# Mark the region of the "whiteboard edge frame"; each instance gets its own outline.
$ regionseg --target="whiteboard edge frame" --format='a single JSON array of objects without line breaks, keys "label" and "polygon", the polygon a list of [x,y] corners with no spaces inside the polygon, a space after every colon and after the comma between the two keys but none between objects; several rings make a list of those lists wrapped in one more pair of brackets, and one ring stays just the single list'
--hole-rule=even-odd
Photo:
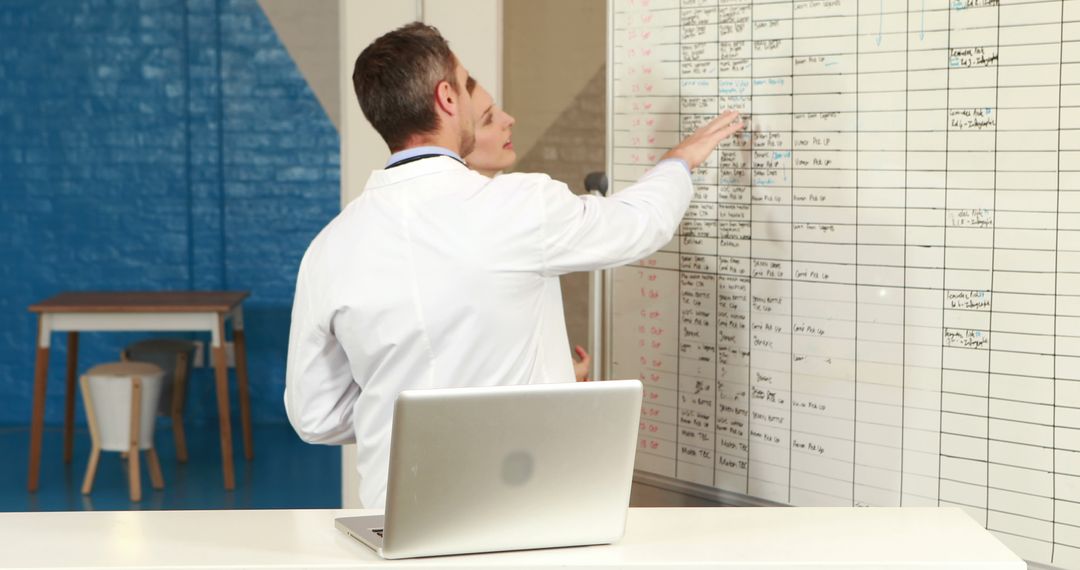
[{"label": "whiteboard edge frame", "polygon": [[[613,162],[614,84],[614,0],[607,0],[607,24],[605,29],[607,54],[605,65],[606,84],[605,89],[605,170],[609,180],[609,196],[614,194]],[[613,269],[604,269],[599,272],[600,278],[599,296],[592,301],[602,304],[599,311],[600,347],[600,369],[596,378],[609,379],[612,372],[612,306]]]},{"label": "whiteboard edge frame", "polygon": [[715,501],[726,507],[791,507],[792,505],[771,501],[745,494],[720,489],[649,472],[635,469],[634,474],[634,481],[640,483],[699,498]]}]

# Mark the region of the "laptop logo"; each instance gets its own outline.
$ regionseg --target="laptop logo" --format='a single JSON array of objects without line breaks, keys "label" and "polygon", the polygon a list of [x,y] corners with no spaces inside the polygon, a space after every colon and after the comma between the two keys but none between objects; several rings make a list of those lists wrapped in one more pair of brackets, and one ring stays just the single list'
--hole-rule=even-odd
[{"label": "laptop logo", "polygon": [[520,486],[525,484],[531,479],[534,472],[534,459],[530,453],[523,451],[515,451],[508,454],[504,459],[502,465],[502,478],[503,482],[510,486]]}]

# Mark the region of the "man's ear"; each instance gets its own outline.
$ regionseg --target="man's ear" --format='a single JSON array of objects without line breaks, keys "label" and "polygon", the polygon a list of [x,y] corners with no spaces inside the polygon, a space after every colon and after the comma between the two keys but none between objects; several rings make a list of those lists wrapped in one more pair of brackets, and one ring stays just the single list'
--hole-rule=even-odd
[{"label": "man's ear", "polygon": [[437,84],[435,96],[437,105],[442,111],[451,116],[456,116],[458,112],[459,99],[457,94],[448,81],[443,80]]}]

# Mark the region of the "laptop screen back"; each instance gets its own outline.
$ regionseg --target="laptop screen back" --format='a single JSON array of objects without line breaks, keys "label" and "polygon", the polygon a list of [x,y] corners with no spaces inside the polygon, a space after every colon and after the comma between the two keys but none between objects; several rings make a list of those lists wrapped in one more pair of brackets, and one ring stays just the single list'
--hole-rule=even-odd
[{"label": "laptop screen back", "polygon": [[642,392],[640,381],[631,380],[504,387],[403,391],[395,405],[382,555],[391,558],[608,543],[618,540],[623,534],[632,478]]}]

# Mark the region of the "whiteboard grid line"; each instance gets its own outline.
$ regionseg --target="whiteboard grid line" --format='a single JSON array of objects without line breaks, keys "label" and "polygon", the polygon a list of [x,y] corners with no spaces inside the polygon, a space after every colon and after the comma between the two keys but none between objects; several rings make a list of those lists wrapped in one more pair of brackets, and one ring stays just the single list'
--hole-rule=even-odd
[{"label": "whiteboard grid line", "polygon": [[[941,453],[942,445],[942,436],[939,428],[938,448],[939,452],[937,498],[939,507],[941,503],[941,487],[942,457]],[[942,267],[941,276],[942,280],[941,287],[942,292],[946,289],[945,284],[946,251],[942,247]],[[939,386],[943,385],[945,364],[944,359],[945,352],[942,348],[940,366],[942,371],[939,377]],[[947,45],[951,45],[952,10],[948,10],[948,20]],[[948,95],[951,85],[951,74],[946,73],[946,107],[949,107]],[[939,392],[939,411],[944,408],[944,392]],[[948,205],[948,194],[949,188],[946,182],[944,189],[944,204]],[[950,130],[945,129],[945,149],[949,148],[948,142]],[[941,322],[945,323],[945,305],[943,301],[942,306],[942,317]],[[945,152],[945,168],[948,169],[949,159],[949,153]],[[942,417],[939,412],[939,426],[942,425]],[[942,297],[944,302],[944,293]]]},{"label": "whiteboard grid line", "polygon": [[[907,409],[907,387],[908,328],[907,324],[908,312],[907,292],[908,245],[908,208],[904,207],[904,273],[903,277],[904,285],[902,290],[903,298],[901,340],[902,344],[901,395],[900,477],[899,490],[899,505],[904,506],[904,495],[905,455],[904,451],[907,432],[907,418],[908,414],[903,411]],[[907,92],[910,86],[910,33],[904,34],[905,65],[904,88],[905,92],[904,129],[904,195],[903,204],[908,204],[908,197],[907,193],[908,183],[910,140],[909,127],[910,97]],[[905,20],[910,23],[910,2],[905,2]]]},{"label": "whiteboard grid line", "polygon": [[[747,358],[747,415],[746,426],[748,451],[747,456],[746,483],[747,491],[749,492],[751,479],[753,475],[754,446],[752,444],[752,429],[751,420],[754,412],[753,408],[754,400],[753,396],[754,366],[754,354],[752,350]],[[755,75],[755,61],[751,57],[748,72],[752,85]],[[748,244],[748,258],[753,260],[754,245],[751,240]],[[748,290],[748,298],[753,299],[754,283],[750,280]],[[752,330],[746,332],[748,344],[752,344]],[[755,31],[752,26],[750,36],[752,46],[755,39]],[[753,99],[751,94],[749,102],[751,118],[753,113]],[[754,213],[752,209],[749,215],[751,225],[754,219]],[[752,324],[753,316],[749,314],[748,318]],[[790,447],[788,462],[790,466]],[[752,137],[750,143],[752,149],[753,142]],[[748,125],[748,130],[753,125]],[[751,120],[749,117],[743,120]]]},{"label": "whiteboard grid line", "polygon": [[[1058,113],[1058,172],[1056,176],[1057,186],[1056,190],[1055,243],[1055,250],[1060,251],[1060,235],[1058,231],[1060,226],[1061,198],[1061,165],[1060,152],[1062,145],[1062,138],[1061,109]],[[1051,455],[1051,467],[1055,474],[1051,487],[1051,496],[1053,500],[1051,504],[1051,517],[1057,523],[1057,491],[1056,487],[1057,453],[1056,428],[1051,432],[1051,441],[1054,451]],[[1059,47],[1058,62],[1058,100],[1060,104],[1063,91],[1064,55],[1064,40]],[[1052,405],[1052,423],[1057,426],[1056,384],[1057,372],[1057,357],[1052,362],[1052,373],[1056,387],[1051,394]],[[1058,284],[1061,277],[1056,274],[1054,281],[1054,331],[1056,337],[1057,331],[1057,324]],[[1055,559],[1057,542],[1056,524],[1051,526],[1051,549],[1050,559],[1052,563]],[[1064,39],[1065,1],[1060,3],[1060,17],[1062,21],[1059,33],[1059,38]],[[1055,270],[1060,268],[1060,252],[1055,257]],[[1057,344],[1055,338],[1055,350]]]},{"label": "whiteboard grid line", "polygon": [[[995,122],[994,129],[994,135],[993,198],[993,209],[996,218],[997,194],[997,182],[998,178],[997,161],[998,139],[999,133]],[[991,248],[990,279],[990,291],[994,290],[996,260],[997,248]],[[1001,8],[1000,1],[997,5],[997,26],[996,47],[999,55],[1001,50]],[[994,107],[996,108],[1000,99],[1000,78],[1001,66],[997,65],[995,72],[995,82]],[[993,356],[995,352],[988,341],[987,349],[990,349],[986,376],[987,390],[989,392]],[[990,506],[990,483],[991,479],[990,464],[987,461],[986,472],[986,505]],[[990,428],[990,399],[986,398],[986,430],[989,437]],[[993,331],[994,309],[991,302],[988,328]],[[996,225],[991,224],[991,244],[996,244]],[[990,440],[988,436],[986,445],[986,458],[991,457]],[[988,513],[985,522],[986,528],[990,529],[990,519]]]},{"label": "whiteboard grid line", "polygon": [[[861,3],[856,1],[855,80],[855,116],[858,124],[860,98],[858,97],[860,82],[859,68],[860,58],[860,43],[859,39],[861,30],[859,28]],[[851,461],[852,465],[851,479],[852,483],[852,505],[857,504],[855,483],[857,478],[857,468],[856,463],[857,445],[852,445]],[[858,418],[859,388],[859,379],[858,368],[856,364],[854,379],[853,378],[854,419]],[[855,340],[859,334],[859,288],[855,287]],[[859,246],[858,236],[859,220],[856,216],[855,235],[855,266],[859,265]],[[852,442],[858,441],[858,422],[854,421],[852,425]],[[860,154],[856,149],[855,154],[855,171],[858,173]],[[854,359],[858,363],[859,347],[857,341],[854,348]],[[855,136],[855,146],[858,150],[860,134],[856,127]],[[855,205],[858,209],[860,192],[855,191]],[[790,240],[794,240],[794,228],[792,223],[792,234]],[[794,346],[795,338],[790,342]],[[791,248],[794,252],[794,243]],[[794,41],[792,47],[794,53]]]},{"label": "whiteboard grid line", "polygon": [[[794,417],[793,410],[795,380],[795,376],[792,372],[789,376],[788,413],[789,420]],[[793,463],[794,445],[790,444],[794,440],[789,433],[789,445],[788,465],[790,470]],[[789,180],[788,191],[790,195],[795,184],[795,173],[792,169],[785,177]],[[794,371],[796,362],[794,352],[789,357],[789,368]],[[789,336],[794,330],[794,317],[792,313],[789,317]],[[753,166],[754,140],[752,135],[750,140],[751,150],[751,166]],[[788,503],[791,498],[791,476],[789,472],[788,479]],[[794,217],[794,200],[790,200],[789,207],[790,216]],[[794,293],[794,286],[789,281],[788,285],[789,299]],[[792,66],[792,72],[788,79],[794,87],[794,66]],[[794,45],[794,25],[793,23],[791,40]],[[787,151],[794,157],[794,147]],[[792,8],[792,20],[795,16],[793,3]],[[789,113],[794,110],[792,104]],[[793,137],[789,130],[789,139]],[[753,198],[751,193],[750,199],[752,204]],[[751,310],[751,320],[754,314]],[[752,60],[752,66],[756,60]]]}]

